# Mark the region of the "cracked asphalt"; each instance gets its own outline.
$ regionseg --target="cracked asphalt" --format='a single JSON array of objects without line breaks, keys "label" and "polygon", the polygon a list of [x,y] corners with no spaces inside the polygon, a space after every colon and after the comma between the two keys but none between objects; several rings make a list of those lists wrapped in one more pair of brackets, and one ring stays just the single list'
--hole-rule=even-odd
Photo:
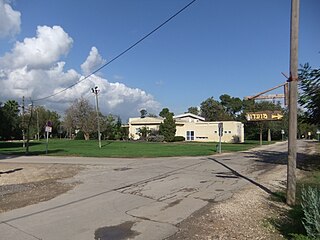
[{"label": "cracked asphalt", "polygon": [[0,214],[0,224],[1,238],[14,240],[23,239],[27,240],[42,239],[48,240],[59,239],[75,239],[79,240],[98,239],[140,239],[159,240],[172,236],[177,230],[177,225],[193,213],[205,206],[210,202],[219,202],[229,198],[247,184],[254,184],[262,188],[255,180],[261,173],[273,170],[275,159],[282,159],[286,157],[287,143],[284,142],[268,146],[263,146],[250,151],[209,156],[205,157],[188,157],[128,159],[61,157],[15,157],[8,159],[0,157],[1,162],[15,163],[68,164],[73,164],[83,167],[83,170],[73,177],[64,181],[81,183],[71,190],[53,199]]}]

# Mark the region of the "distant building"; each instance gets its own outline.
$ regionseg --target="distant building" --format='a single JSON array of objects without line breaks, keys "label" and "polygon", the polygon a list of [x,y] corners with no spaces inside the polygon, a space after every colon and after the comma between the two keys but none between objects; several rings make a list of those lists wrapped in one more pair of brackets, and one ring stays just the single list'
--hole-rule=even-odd
[{"label": "distant building", "polygon": [[[176,136],[184,136],[186,141],[213,142],[219,142],[218,123],[223,123],[223,131],[222,142],[244,142],[244,126],[241,122],[235,121],[226,121],[208,122],[202,117],[189,113],[178,115],[173,117],[176,123]],[[148,130],[159,130],[160,123],[162,123],[164,119],[160,117],[147,117],[143,118],[129,118],[129,137],[135,140],[140,139],[139,130],[145,126]]]}]

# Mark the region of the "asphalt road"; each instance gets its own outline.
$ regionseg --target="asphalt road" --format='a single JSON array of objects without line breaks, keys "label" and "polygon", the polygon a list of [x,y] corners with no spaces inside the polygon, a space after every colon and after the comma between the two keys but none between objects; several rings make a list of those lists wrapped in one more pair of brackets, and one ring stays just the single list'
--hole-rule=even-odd
[{"label": "asphalt road", "polygon": [[[170,236],[177,231],[176,225],[201,208],[209,202],[224,200],[247,184],[254,184],[258,187],[265,188],[254,180],[263,172],[271,170],[275,164],[284,164],[286,160],[287,143],[283,142],[268,146],[264,146],[247,152],[224,154],[205,157],[186,157],[139,159],[70,158],[62,157],[18,157],[8,158],[0,157],[0,162],[80,164],[85,165],[85,169],[76,176],[72,181],[78,181],[82,183],[72,190],[51,200],[0,214],[0,239],[21,240],[32,240],[37,239],[54,240],[123,239],[131,238],[136,239],[160,240]],[[299,145],[302,149],[305,143],[299,140]]]}]

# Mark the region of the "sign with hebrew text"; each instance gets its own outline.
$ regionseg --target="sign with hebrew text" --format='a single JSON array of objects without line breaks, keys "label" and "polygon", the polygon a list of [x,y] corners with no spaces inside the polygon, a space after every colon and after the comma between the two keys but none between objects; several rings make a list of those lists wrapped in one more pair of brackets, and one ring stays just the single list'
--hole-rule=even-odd
[{"label": "sign with hebrew text", "polygon": [[282,120],[283,116],[282,112],[280,111],[263,111],[259,112],[250,112],[246,113],[246,117],[247,121],[273,121]]}]

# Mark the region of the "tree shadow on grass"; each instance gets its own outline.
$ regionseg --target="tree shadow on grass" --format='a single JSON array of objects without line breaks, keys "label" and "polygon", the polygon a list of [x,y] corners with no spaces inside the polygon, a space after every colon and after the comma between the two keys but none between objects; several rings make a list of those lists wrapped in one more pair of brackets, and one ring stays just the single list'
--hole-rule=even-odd
[{"label": "tree shadow on grass", "polygon": [[[31,151],[27,154],[24,152],[18,151],[14,151],[6,152],[4,150],[0,156],[0,160],[10,159],[22,156],[35,156],[46,155],[46,151],[44,150],[40,150],[42,151]],[[63,149],[55,149],[53,150],[48,150],[48,155],[53,154],[59,154],[67,152]]]},{"label": "tree shadow on grass", "polygon": [[101,147],[104,147],[110,145],[112,142],[111,141],[109,142],[104,143]]},{"label": "tree shadow on grass", "polygon": [[[3,148],[16,148],[23,147],[23,142],[21,141],[9,142],[11,141],[0,141],[0,149]],[[33,146],[43,144],[40,142],[29,142],[29,146]]]}]

